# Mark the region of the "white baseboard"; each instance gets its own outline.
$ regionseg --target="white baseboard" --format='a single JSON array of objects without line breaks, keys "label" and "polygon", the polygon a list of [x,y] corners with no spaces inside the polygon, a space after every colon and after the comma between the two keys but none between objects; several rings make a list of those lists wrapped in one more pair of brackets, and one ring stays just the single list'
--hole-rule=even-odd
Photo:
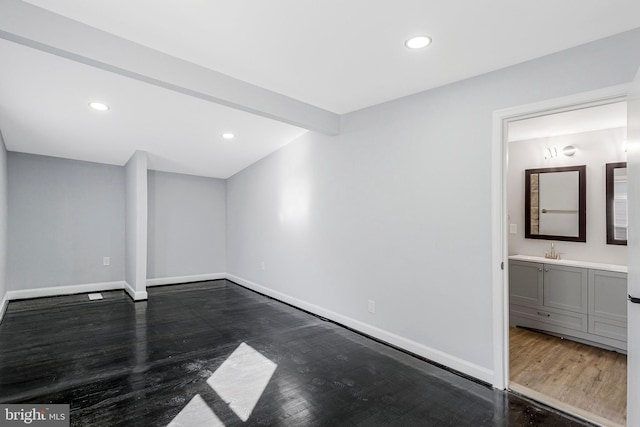
[{"label": "white baseboard", "polygon": [[2,321],[7,308],[9,301],[5,293],[0,301],[0,324]]},{"label": "white baseboard", "polygon": [[[113,282],[107,282],[49,287],[30,289],[7,291],[0,305],[0,322],[3,317],[9,301],[14,300],[67,295],[124,289],[131,297],[134,301],[147,300],[149,294],[145,291],[136,291],[125,281],[115,281]],[[210,280],[225,279],[227,273],[215,273],[211,274],[206,274],[154,279],[149,279],[146,286],[154,286]]]},{"label": "white baseboard", "polygon": [[450,368],[491,384],[494,378],[494,372],[486,368],[406,338],[368,324],[334,312],[287,295],[231,274],[227,274],[228,279],[248,288],[328,319],[413,353]]},{"label": "white baseboard", "polygon": [[161,278],[147,279],[147,287],[159,286],[163,285],[176,284],[203,281],[225,279],[228,275],[225,273],[212,273],[208,274],[204,274],[184,276],[169,277]]},{"label": "white baseboard", "polygon": [[4,315],[8,302],[14,300],[29,299],[33,298],[59,296],[115,290],[125,290],[131,297],[135,301],[146,300],[148,296],[147,291],[136,291],[125,281],[116,281],[112,282],[106,282],[72,285],[48,287],[42,288],[7,291],[6,295],[0,304],[0,321]]},{"label": "white baseboard", "polygon": [[126,283],[122,281],[116,281],[112,282],[107,282],[84,284],[39,288],[33,289],[16,290],[6,291],[6,299],[9,301],[14,300],[35,298],[67,295],[114,290],[124,289]]},{"label": "white baseboard", "polygon": [[145,291],[136,291],[129,283],[125,281],[124,284],[124,289],[131,298],[135,301],[140,301],[147,300],[148,298],[148,293]]}]

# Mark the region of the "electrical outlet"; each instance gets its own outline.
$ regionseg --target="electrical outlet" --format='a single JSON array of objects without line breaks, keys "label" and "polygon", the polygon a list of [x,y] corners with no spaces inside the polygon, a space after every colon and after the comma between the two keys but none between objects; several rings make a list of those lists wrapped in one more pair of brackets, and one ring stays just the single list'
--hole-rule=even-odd
[{"label": "electrical outlet", "polygon": [[103,257],[103,266],[110,266],[110,257]]},{"label": "electrical outlet", "polygon": [[368,312],[371,313],[375,313],[375,301],[373,300],[368,300]]},{"label": "electrical outlet", "polygon": [[264,271],[265,269],[266,271],[266,266],[265,261],[261,261],[260,266],[260,270]]}]

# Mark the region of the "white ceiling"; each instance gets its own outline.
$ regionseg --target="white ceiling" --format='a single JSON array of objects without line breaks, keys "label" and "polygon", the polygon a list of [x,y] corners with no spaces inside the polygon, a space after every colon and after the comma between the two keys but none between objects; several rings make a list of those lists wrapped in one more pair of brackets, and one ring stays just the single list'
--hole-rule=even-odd
[{"label": "white ceiling", "polygon": [[[286,144],[307,130],[177,93],[0,39],[0,58],[12,58],[0,67],[0,126],[8,150],[119,165],[125,164],[136,149],[148,151],[150,169],[220,178],[226,178]],[[111,106],[108,112],[98,112],[88,107],[88,102],[99,99]],[[229,130],[237,134],[233,141],[223,139],[221,135]]]},{"label": "white ceiling", "polygon": [[[617,0],[614,7],[608,0],[539,0],[534,2],[453,0],[446,1],[424,0],[280,0],[258,1],[183,0],[179,2],[163,0],[112,0],[105,2],[78,0],[28,0],[33,4],[137,43],[304,102],[340,114],[498,69],[634,28],[640,27],[640,0]],[[226,178],[294,139],[306,130],[123,76],[0,39],[0,126],[9,150],[123,165],[135,149],[148,150],[152,169]],[[402,45],[407,37],[424,33],[433,37],[433,44],[423,51],[409,51]],[[112,109],[101,115],[87,108],[88,101],[101,97]],[[229,129],[239,136],[234,142],[223,141],[218,136]],[[97,45],[91,48],[99,52],[103,46]],[[91,47],[91,39],[81,41]]]},{"label": "white ceiling", "polygon": [[508,134],[509,143],[547,137],[575,134],[585,132],[626,127],[627,123],[627,102],[618,102],[609,104],[552,114],[516,121],[509,123]]},{"label": "white ceiling", "polygon": [[[640,26],[640,0],[542,0],[530,1],[496,0],[483,1],[471,0],[267,0],[182,0],[178,2],[166,0],[118,0],[100,1],[74,0],[27,0],[33,4],[141,44],[325,109],[341,114],[501,68]],[[402,45],[408,37],[425,33],[433,37],[433,44],[425,51],[409,51]]]}]

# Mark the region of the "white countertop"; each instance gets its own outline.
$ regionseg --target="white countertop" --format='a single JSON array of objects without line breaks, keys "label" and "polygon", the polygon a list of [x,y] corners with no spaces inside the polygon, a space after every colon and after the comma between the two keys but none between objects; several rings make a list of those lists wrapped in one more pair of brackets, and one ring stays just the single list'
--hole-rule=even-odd
[{"label": "white countertop", "polygon": [[508,257],[511,260],[527,261],[531,262],[560,265],[593,269],[610,271],[615,272],[628,273],[628,267],[621,265],[599,263],[564,259],[549,259],[544,257],[525,255],[512,255]]}]

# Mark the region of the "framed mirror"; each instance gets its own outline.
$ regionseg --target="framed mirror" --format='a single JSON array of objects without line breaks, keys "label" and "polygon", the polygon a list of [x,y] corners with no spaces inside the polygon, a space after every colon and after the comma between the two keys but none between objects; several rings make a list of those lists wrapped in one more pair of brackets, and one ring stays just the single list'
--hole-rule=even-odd
[{"label": "framed mirror", "polygon": [[623,245],[627,245],[627,173],[626,162],[606,164],[606,214],[607,244]]},{"label": "framed mirror", "polygon": [[525,170],[525,238],[581,242],[586,242],[586,166],[576,166]]}]

